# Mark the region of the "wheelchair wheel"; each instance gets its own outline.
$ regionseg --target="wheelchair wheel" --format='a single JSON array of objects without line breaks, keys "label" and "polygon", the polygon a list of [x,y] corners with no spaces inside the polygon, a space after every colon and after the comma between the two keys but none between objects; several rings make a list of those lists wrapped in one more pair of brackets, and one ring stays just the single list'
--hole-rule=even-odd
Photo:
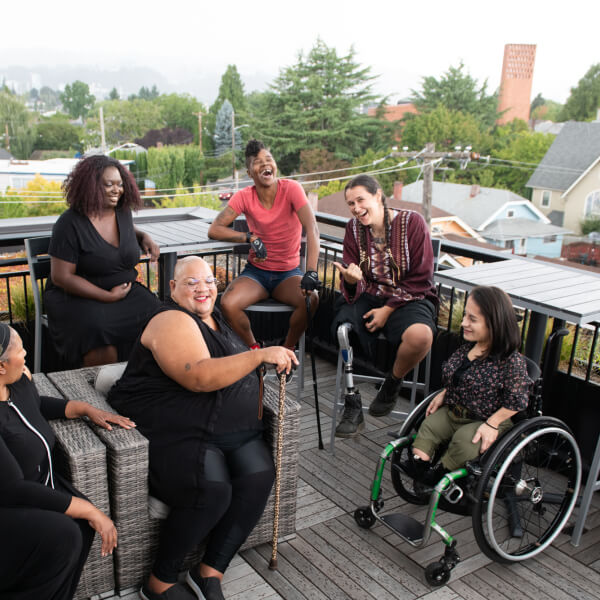
[{"label": "wheelchair wheel", "polygon": [[356,522],[360,527],[364,529],[368,529],[373,526],[376,520],[369,506],[363,506],[356,509],[354,513],[354,518]]},{"label": "wheelchair wheel", "polygon": [[564,423],[551,417],[538,417],[518,424],[503,437],[485,459],[482,474],[475,493],[476,501],[473,510],[473,527],[476,539],[481,549],[488,557],[500,562],[509,562],[525,560],[543,551],[556,537],[566,523],[576,502],[581,478],[581,459],[575,439]]}]

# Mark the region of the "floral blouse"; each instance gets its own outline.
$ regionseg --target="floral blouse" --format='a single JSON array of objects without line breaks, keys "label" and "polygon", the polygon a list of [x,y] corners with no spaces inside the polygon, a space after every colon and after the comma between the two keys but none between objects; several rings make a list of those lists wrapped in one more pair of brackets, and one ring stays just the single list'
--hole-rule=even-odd
[{"label": "floral blouse", "polygon": [[484,421],[501,408],[517,411],[524,410],[527,406],[532,382],[527,373],[526,361],[520,353],[514,352],[505,359],[490,357],[474,360],[456,383],[453,376],[463,363],[474,343],[467,343],[460,347],[442,366],[442,379],[446,392],[444,404],[451,406],[458,405],[476,414]]}]

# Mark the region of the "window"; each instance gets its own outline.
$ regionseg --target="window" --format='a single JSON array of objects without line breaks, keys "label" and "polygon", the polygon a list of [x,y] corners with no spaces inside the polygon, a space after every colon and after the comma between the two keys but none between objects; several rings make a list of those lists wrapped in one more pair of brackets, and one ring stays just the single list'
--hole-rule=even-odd
[{"label": "window", "polygon": [[600,216],[600,189],[590,193],[586,199],[584,210],[584,217],[588,217],[593,215]]},{"label": "window", "polygon": [[556,235],[552,235],[543,238],[543,243],[545,244],[549,243],[553,243],[557,241],[557,237]]},{"label": "window", "polygon": [[550,206],[551,192],[547,190],[546,190],[542,192],[541,207],[546,207],[546,208]]},{"label": "window", "polygon": [[507,213],[507,218],[513,218],[514,216],[514,210],[508,210]]}]

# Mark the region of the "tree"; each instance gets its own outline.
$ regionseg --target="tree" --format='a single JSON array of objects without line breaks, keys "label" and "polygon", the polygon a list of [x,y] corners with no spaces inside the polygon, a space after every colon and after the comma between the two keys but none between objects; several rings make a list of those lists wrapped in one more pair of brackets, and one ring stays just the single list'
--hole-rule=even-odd
[{"label": "tree", "polygon": [[225,100],[229,101],[233,107],[239,123],[247,123],[247,118],[246,114],[247,106],[243,84],[236,65],[228,65],[224,74],[222,75],[217,97],[211,106],[204,120],[204,125],[209,135],[203,137],[203,145],[208,153],[214,149],[214,138],[217,115]]},{"label": "tree", "polygon": [[591,66],[582,79],[580,79],[576,87],[571,88],[570,95],[565,104],[560,114],[560,120],[564,121],[569,120],[583,121],[590,120],[596,117],[596,113],[600,105],[600,63]]},{"label": "tree", "polygon": [[134,139],[134,142],[146,148],[155,147],[160,143],[164,145],[182,145],[191,144],[193,141],[193,134],[187,130],[182,128],[172,128],[167,127],[160,129],[150,129],[143,137]]},{"label": "tree", "polygon": [[127,98],[131,101],[136,99],[147,100],[153,100],[159,97],[159,92],[156,85],[153,85],[152,90],[144,86],[141,87],[137,95],[133,94]]},{"label": "tree", "polygon": [[71,85],[67,83],[64,92],[59,96],[63,106],[70,116],[75,119],[80,117],[84,120],[93,107],[95,102],[95,97],[90,92],[88,84],[78,80]]},{"label": "tree", "polygon": [[[225,100],[217,115],[215,131],[215,145],[216,153],[220,156],[232,150],[232,118],[233,108],[231,103],[227,100]],[[235,149],[241,149],[241,135],[238,129],[235,132]]]},{"label": "tree", "polygon": [[165,126],[173,129],[182,128],[193,134],[193,138],[197,143],[198,139],[198,113],[204,113],[205,110],[202,104],[195,98],[188,94],[174,94],[162,95],[155,99],[154,103],[158,105],[160,109],[160,114]]},{"label": "tree", "polygon": [[83,132],[81,127],[78,127],[69,123],[67,118],[58,114],[47,119],[43,119],[36,127],[35,149],[44,150],[63,150],[80,149],[80,138]]},{"label": "tree", "polygon": [[17,97],[9,92],[2,90],[0,93],[0,136],[4,136],[5,129],[8,129],[9,140],[4,140],[4,146],[10,145],[10,151],[16,158],[23,159],[29,158],[33,149],[34,139],[34,133],[30,123],[30,114],[27,110],[25,104]]},{"label": "tree", "polygon": [[407,115],[402,131],[402,144],[414,150],[419,150],[424,147],[427,142],[435,142],[437,151],[448,150],[453,150],[455,146],[459,145],[463,147],[470,146],[479,152],[483,152],[483,146],[487,145],[486,136],[482,133],[480,123],[474,115],[451,109],[441,104],[432,110],[414,115]]},{"label": "tree", "polygon": [[362,153],[369,147],[389,146],[391,139],[391,126],[382,120],[367,116],[359,111],[362,105],[377,101],[379,97],[372,92],[372,81],[376,78],[370,74],[370,67],[363,67],[354,60],[355,52],[353,48],[344,56],[338,56],[335,48],[330,48],[320,39],[305,57],[300,51],[296,65],[282,69],[262,103],[263,114],[257,115],[256,126],[261,131],[263,140],[273,146],[283,172],[298,168],[300,151],[312,147],[321,147],[333,153],[340,159],[348,160]]},{"label": "tree", "polygon": [[43,86],[39,92],[39,98],[43,106],[44,110],[52,110],[58,107],[60,102],[60,94],[56,91],[47,86]]},{"label": "tree", "polygon": [[108,98],[110,100],[119,100],[120,98],[120,96],[116,88],[117,87],[113,87],[110,92]]},{"label": "tree", "polygon": [[[109,100],[102,103],[104,113],[105,131],[106,142],[110,145],[115,145],[133,140],[146,134],[149,130],[162,128],[164,124],[160,114],[160,108],[153,102],[142,100],[127,101]],[[94,136],[92,143],[98,144],[97,136],[100,129],[98,117],[94,113],[94,118],[88,119],[87,128],[93,132]]]},{"label": "tree", "polygon": [[426,112],[434,110],[437,106],[442,105],[447,109],[473,115],[486,129],[493,126],[499,116],[497,112],[498,99],[497,94],[487,95],[487,79],[479,89],[478,82],[467,73],[463,73],[464,65],[461,61],[458,67],[450,67],[438,81],[435,77],[430,76],[423,78],[421,93],[412,89],[412,100],[420,112]]}]

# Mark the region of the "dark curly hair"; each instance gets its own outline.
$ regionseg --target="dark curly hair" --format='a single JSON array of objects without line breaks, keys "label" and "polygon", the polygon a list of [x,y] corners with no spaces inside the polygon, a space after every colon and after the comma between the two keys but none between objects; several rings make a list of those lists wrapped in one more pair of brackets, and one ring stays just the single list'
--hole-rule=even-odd
[{"label": "dark curly hair", "polygon": [[491,342],[488,354],[504,359],[520,348],[521,338],[514,308],[508,295],[502,289],[492,286],[478,286],[473,288],[469,294],[469,298],[473,300],[481,312],[489,331]]},{"label": "dark curly hair", "polygon": [[104,203],[104,189],[102,183],[102,176],[106,168],[113,167],[119,171],[123,184],[123,193],[120,198],[117,206],[137,210],[144,206],[133,174],[116,159],[103,155],[91,155],[81,160],[70,173],[63,184],[63,188],[67,203],[72,209],[81,214],[88,216],[100,214]]},{"label": "dark curly hair", "polygon": [[262,149],[267,150],[263,142],[255,139],[250,139],[245,148],[245,162],[247,169],[250,169],[252,161],[259,153]]},{"label": "dark curly hair", "polygon": [[[385,195],[379,183],[376,179],[368,175],[362,174],[355,177],[348,182],[344,189],[344,196],[347,190],[360,186],[364,187],[370,195],[376,195],[378,190],[381,190],[381,196],[384,212],[385,250],[389,258],[390,263],[395,271],[397,281],[400,281],[400,270],[391,252],[389,239],[390,229],[390,219]],[[358,221],[359,235],[359,246],[360,262],[359,266],[363,271],[367,276],[370,266],[370,254],[366,238],[366,228]]]}]

